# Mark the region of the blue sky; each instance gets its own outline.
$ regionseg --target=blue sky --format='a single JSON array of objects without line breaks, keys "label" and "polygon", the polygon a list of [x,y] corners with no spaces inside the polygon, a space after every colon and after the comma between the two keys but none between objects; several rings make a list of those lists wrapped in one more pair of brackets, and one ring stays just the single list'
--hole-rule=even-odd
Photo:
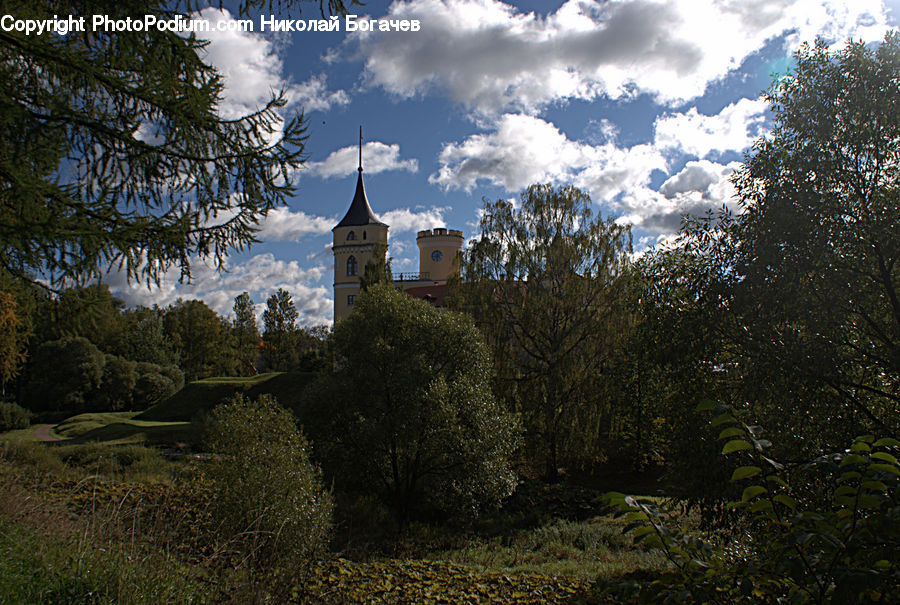
[{"label": "blue sky", "polygon": [[[261,308],[267,296],[280,286],[292,292],[304,325],[332,322],[331,228],[344,214],[354,193],[359,125],[363,125],[365,181],[370,204],[390,228],[390,250],[396,272],[417,270],[416,230],[438,226],[462,229],[468,240],[475,232],[482,199],[514,198],[531,183],[573,184],[589,192],[596,212],[632,224],[636,251],[674,236],[682,214],[735,205],[728,179],[755,138],[765,135],[768,117],[760,95],[775,74],[789,70],[791,52],[818,35],[837,47],[849,38],[876,42],[899,23],[900,1],[850,0],[639,0],[500,3],[492,0],[406,0],[389,3],[372,0],[350,12],[378,19],[419,19],[420,31],[362,33],[334,32],[259,33],[259,15],[254,33],[213,33],[206,58],[225,75],[227,89],[219,111],[230,117],[254,110],[275,90],[287,90],[290,111],[304,109],[309,125],[308,163],[296,176],[297,194],[263,223],[258,245],[229,258],[224,272],[195,261],[192,284],[178,284],[175,271],[152,290],[110,274],[110,287],[130,304],[169,304],[179,298],[202,298],[219,313],[229,315],[234,297],[246,289]],[[227,10],[210,8],[199,14],[211,21],[234,18]],[[317,18],[313,3],[301,17]]]}]

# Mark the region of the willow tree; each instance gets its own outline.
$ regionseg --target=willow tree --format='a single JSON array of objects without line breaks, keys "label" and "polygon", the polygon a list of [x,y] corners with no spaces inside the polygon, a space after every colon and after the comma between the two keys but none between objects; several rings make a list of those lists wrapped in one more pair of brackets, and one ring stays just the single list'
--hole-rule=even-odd
[{"label": "willow tree", "polygon": [[[110,264],[121,267],[131,279],[156,280],[164,270],[177,266],[189,278],[191,258],[198,256],[220,262],[228,252],[253,243],[256,224],[293,192],[290,175],[301,164],[306,136],[302,114],[282,116],[287,100],[282,92],[248,115],[236,117],[219,112],[225,87],[222,75],[204,61],[204,35],[156,30],[106,32],[92,29],[83,2],[5,1],[3,12],[17,19],[52,19],[54,15],[87,17],[87,31],[36,35],[14,30],[0,32],[0,203],[0,268],[22,279],[39,274],[55,283],[99,277]],[[113,20],[139,19],[152,15],[163,21],[190,14],[198,7],[193,1],[128,3],[103,0],[90,4],[91,14],[103,14]],[[238,6],[244,13],[256,8],[290,8],[291,2],[247,0]],[[329,0],[328,11],[343,12],[343,3]]]},{"label": "willow tree", "polygon": [[631,249],[630,228],[592,214],[589,195],[573,187],[554,188],[550,185],[532,185],[522,195],[518,208],[509,201],[485,202],[479,235],[472,241],[462,263],[463,281],[460,302],[474,313],[493,346],[498,391],[522,417],[533,455],[544,462],[548,478],[555,477],[561,458],[582,458],[591,454],[607,416],[605,366],[611,358],[623,309],[620,300],[624,285],[621,280]]}]

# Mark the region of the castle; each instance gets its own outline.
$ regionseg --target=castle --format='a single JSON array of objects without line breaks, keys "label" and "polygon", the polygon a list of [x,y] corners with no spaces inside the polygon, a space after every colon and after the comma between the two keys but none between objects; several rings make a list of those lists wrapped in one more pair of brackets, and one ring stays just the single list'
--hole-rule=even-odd
[{"label": "castle", "polygon": [[[360,279],[368,262],[372,260],[379,243],[386,251],[389,226],[378,219],[368,202],[363,181],[361,134],[360,137],[360,157],[356,190],[348,211],[340,222],[333,228],[334,282],[334,322],[338,321],[350,315],[360,291]],[[419,251],[419,271],[415,273],[401,273],[395,276],[394,285],[411,296],[427,300],[440,307],[446,294],[446,281],[457,268],[457,257],[461,251],[464,239],[461,231],[443,228],[418,231],[416,240]]]}]

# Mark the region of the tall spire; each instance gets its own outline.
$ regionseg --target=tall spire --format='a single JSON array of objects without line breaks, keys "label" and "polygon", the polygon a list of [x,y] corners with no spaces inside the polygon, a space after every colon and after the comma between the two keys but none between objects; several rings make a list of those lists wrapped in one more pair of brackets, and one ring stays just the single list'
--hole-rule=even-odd
[{"label": "tall spire", "polygon": [[362,153],[362,128],[360,125],[359,154],[359,162],[357,183],[354,197],[348,210],[344,217],[336,227],[355,226],[360,226],[370,224],[385,225],[377,217],[372,210],[367,199],[363,182]]},{"label": "tall spire", "polygon": [[362,163],[362,148],[363,138],[362,131],[362,127],[360,124],[359,135],[359,163],[358,170],[361,174],[363,172]]}]

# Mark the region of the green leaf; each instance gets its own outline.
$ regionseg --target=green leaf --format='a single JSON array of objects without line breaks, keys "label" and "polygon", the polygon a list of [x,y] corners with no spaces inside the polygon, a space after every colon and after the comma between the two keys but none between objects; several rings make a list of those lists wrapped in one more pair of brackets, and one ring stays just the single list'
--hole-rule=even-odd
[{"label": "green leaf", "polygon": [[719,434],[718,439],[723,439],[738,436],[744,436],[745,433],[743,429],[735,427],[729,427],[722,430]]},{"label": "green leaf", "polygon": [[870,445],[862,441],[858,441],[851,445],[850,450],[853,452],[868,452],[872,449]]},{"label": "green leaf", "polygon": [[861,508],[874,509],[879,509],[881,506],[884,500],[876,496],[870,495],[861,495],[859,498],[859,505]]},{"label": "green leaf", "polygon": [[735,469],[730,480],[731,482],[742,480],[747,478],[752,477],[762,472],[762,468],[755,466],[742,466]]},{"label": "green leaf", "polygon": [[861,487],[877,492],[886,493],[888,489],[887,485],[881,481],[873,480],[870,480],[861,482]]},{"label": "green leaf", "polygon": [[778,494],[773,497],[774,501],[779,503],[789,508],[792,512],[796,512],[797,503],[795,499],[791,497],[784,494]]},{"label": "green leaf", "polygon": [[742,502],[748,502],[762,494],[767,493],[767,489],[761,486],[757,485],[752,485],[754,486],[749,486],[743,490],[742,497]]},{"label": "green leaf", "polygon": [[733,415],[727,413],[716,416],[709,424],[713,427],[728,423],[735,423],[736,419]]},{"label": "green leaf", "polygon": [[834,492],[834,496],[842,496],[851,495],[855,496],[857,492],[857,488],[853,486],[848,486],[844,485],[837,488]]},{"label": "green leaf", "polygon": [[884,452],[875,452],[870,455],[870,458],[882,460],[886,462],[890,463],[894,465],[898,465],[897,459],[892,455],[888,453]]},{"label": "green leaf", "polygon": [[861,473],[857,471],[849,471],[841,474],[837,481],[840,483],[860,478],[863,477]]},{"label": "green leaf", "polygon": [[771,482],[776,483],[781,486],[786,488],[789,487],[787,483],[784,479],[779,476],[774,474],[766,475],[766,480]]},{"label": "green leaf", "polygon": [[858,454],[851,454],[844,457],[839,466],[843,467],[850,464],[858,464],[866,462],[866,459],[862,456]]},{"label": "green leaf", "polygon": [[893,465],[887,464],[882,464],[870,464],[869,469],[874,470],[880,471],[898,476],[900,476],[900,469]]},{"label": "green leaf", "polygon": [[742,439],[736,439],[726,443],[721,452],[726,455],[736,451],[745,450],[751,450],[752,448],[750,443]]},{"label": "green leaf", "polygon": [[761,499],[753,502],[750,508],[751,512],[772,511],[773,509],[773,505],[769,500]]},{"label": "green leaf", "polygon": [[875,447],[900,447],[900,441],[894,438],[888,437],[879,439],[872,444]]},{"label": "green leaf", "polygon": [[695,411],[700,412],[705,411],[709,411],[714,409],[716,405],[715,401],[708,399],[702,401],[696,406]]}]

